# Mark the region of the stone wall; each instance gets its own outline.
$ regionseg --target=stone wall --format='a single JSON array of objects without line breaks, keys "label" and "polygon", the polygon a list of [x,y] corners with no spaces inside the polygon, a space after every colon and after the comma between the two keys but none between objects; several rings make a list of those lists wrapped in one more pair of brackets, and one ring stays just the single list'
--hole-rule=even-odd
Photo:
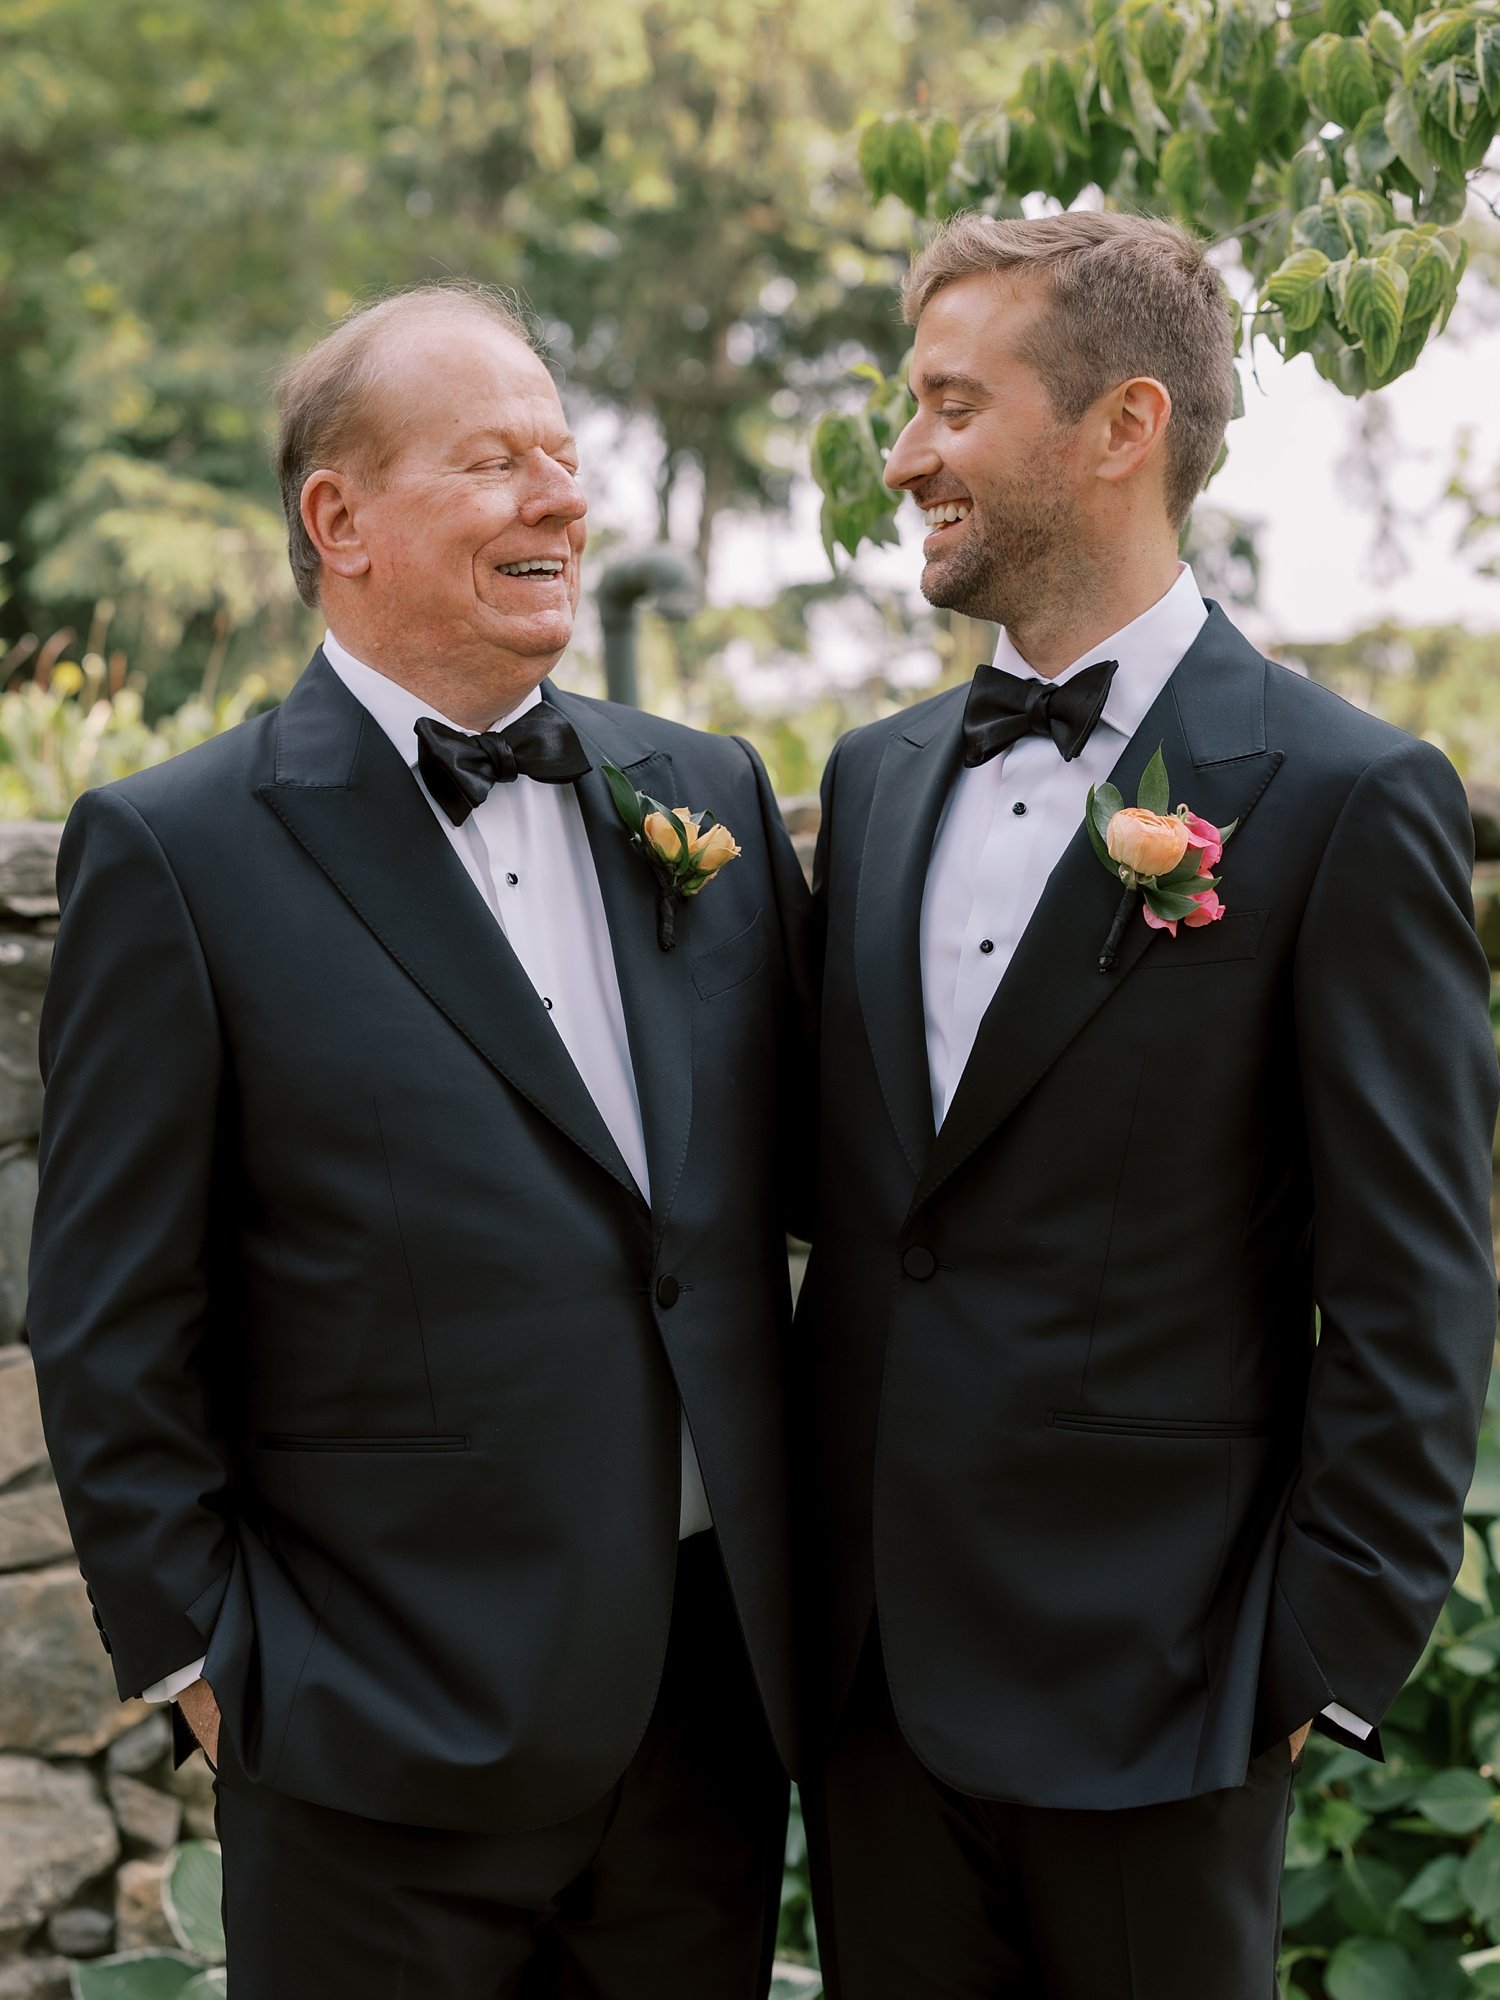
[{"label": "stone wall", "polygon": [[[67,2000],[66,1959],[171,1943],[158,1903],[164,1856],[178,1837],[213,1835],[211,1783],[201,1754],[173,1775],[166,1715],[139,1702],[119,1703],[108,1660],[100,1647],[46,1457],[30,1358],[24,1344],[25,1271],[36,1184],[35,1154],[41,1099],[36,1056],[38,1015],[57,917],[53,877],[59,827],[0,823],[0,2000]],[[1482,861],[1475,878],[1480,927],[1492,964],[1500,965],[1500,795],[1474,800]],[[810,873],[819,804],[803,798],[784,807],[800,858]]]},{"label": "stone wall", "polygon": [[57,917],[54,878],[59,826],[0,823],[0,2000],[66,2000],[66,1958],[172,1942],[160,1914],[158,1887],[164,1854],[184,1832],[212,1835],[211,1781],[201,1756],[173,1777],[167,1716],[138,1702],[122,1705],[93,1623],[47,1460],[30,1357],[24,1344],[25,1274],[36,1185],[36,1144],[41,1104],[36,1031]]}]

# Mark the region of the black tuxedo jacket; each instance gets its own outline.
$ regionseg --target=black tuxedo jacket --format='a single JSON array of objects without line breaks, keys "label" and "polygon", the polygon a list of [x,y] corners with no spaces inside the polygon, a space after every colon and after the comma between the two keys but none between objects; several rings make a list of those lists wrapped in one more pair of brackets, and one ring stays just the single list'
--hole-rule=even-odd
[{"label": "black tuxedo jacket", "polygon": [[874,1607],[901,1728],[931,1771],[970,1794],[1067,1808],[1122,1808],[1237,1785],[1250,1755],[1336,1701],[1377,1723],[1416,1660],[1454,1574],[1497,1313],[1489,1218],[1490,1144],[1498,1100],[1485,959],[1471,928],[1471,826],[1459,781],[1440,754],[1258,656],[1216,608],[1114,771],[1128,801],[1159,744],[1178,801],[1218,824],[1241,821],[1222,862],[1224,919],[1171,937],[1132,917],[1115,972],[1096,967],[1121,892],[1079,831],[1057,866],[982,1025],[948,1117],[933,1136],[917,928],[934,827],[959,766],[963,688],[852,734],[829,763],[815,897],[825,931],[818,1229],[798,1327],[810,1379],[814,1592],[827,1620],[811,1651],[826,1710],[846,1689]]},{"label": "black tuxedo jacket", "polygon": [[[679,1394],[686,1408],[752,1663],[779,1748],[792,1760],[783,1364],[788,1312],[780,1145],[797,1052],[793,982],[807,893],[760,764],[747,746],[550,689],[596,764],[577,788],[610,925],[650,1161],[649,1209],[524,973],[391,742],[318,655],[279,711],[78,802],[60,850],[62,920],[42,1031],[47,1091],[29,1312],[50,1451],[124,1696],[201,1654],[248,1775],[301,1798],[377,1818],[462,1828],[521,1828],[562,1819],[601,1795],[627,1765],[653,1707],[667,1636],[679,1510]],[[608,759],[652,796],[714,809],[745,851],[680,914],[676,950],[657,948],[655,884],[615,813],[597,765]]]}]

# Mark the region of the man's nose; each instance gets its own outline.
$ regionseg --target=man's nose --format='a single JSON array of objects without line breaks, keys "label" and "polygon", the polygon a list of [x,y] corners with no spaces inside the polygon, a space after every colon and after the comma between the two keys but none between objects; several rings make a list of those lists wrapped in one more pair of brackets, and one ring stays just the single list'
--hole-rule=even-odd
[{"label": "man's nose", "polygon": [[930,479],[941,469],[941,459],[930,443],[919,411],[903,429],[889,452],[883,473],[884,483],[893,490],[906,491],[920,482]]},{"label": "man's nose", "polygon": [[536,474],[529,486],[523,509],[524,516],[533,522],[551,518],[570,522],[582,519],[587,511],[587,500],[575,475],[565,466],[541,454]]}]

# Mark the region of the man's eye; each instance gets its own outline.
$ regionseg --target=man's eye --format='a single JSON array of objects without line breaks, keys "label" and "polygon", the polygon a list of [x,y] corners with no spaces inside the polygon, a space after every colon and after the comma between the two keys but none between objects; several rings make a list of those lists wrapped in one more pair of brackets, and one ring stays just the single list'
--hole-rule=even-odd
[{"label": "man's eye", "polygon": [[969,409],[959,406],[943,406],[938,413],[944,421],[952,422],[959,421],[973,414]]}]

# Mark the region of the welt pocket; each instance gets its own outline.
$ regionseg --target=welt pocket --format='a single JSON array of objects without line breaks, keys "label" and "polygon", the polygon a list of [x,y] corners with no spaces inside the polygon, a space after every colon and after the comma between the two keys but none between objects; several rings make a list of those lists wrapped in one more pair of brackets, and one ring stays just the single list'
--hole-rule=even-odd
[{"label": "welt pocket", "polygon": [[1214,924],[1193,929],[1180,924],[1176,936],[1163,937],[1142,961],[1142,970],[1180,970],[1195,966],[1253,958],[1258,951],[1268,914],[1265,910],[1229,911]]},{"label": "welt pocket", "polygon": [[766,964],[768,947],[762,914],[758,911],[748,926],[721,943],[693,956],[691,967],[694,984],[701,998],[707,1000],[753,977]]},{"label": "welt pocket", "polygon": [[465,1434],[404,1434],[363,1437],[358,1436],[261,1433],[256,1438],[257,1446],[263,1450],[297,1452],[408,1453],[468,1451],[471,1439]]},{"label": "welt pocket", "polygon": [[1268,1422],[1197,1419],[1149,1418],[1098,1413],[1051,1410],[1047,1415],[1047,1423],[1055,1429],[1109,1435],[1165,1438],[1214,1439],[1262,1438],[1271,1435],[1273,1426]]}]

